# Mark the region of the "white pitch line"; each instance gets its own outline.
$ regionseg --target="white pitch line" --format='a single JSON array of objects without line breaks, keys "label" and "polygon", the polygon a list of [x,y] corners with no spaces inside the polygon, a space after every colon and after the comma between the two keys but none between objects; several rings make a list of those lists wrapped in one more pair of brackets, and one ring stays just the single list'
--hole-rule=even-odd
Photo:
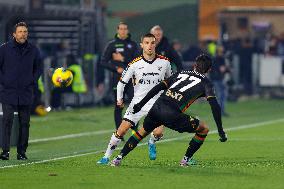
[{"label": "white pitch line", "polygon": [[[114,132],[114,130],[99,130],[101,131],[86,132],[74,134],[64,135],[55,137],[51,137],[38,139],[33,139],[29,141],[29,143],[33,143],[44,142],[60,140],[66,139],[75,138],[86,136],[98,135],[108,133]],[[277,119],[279,120],[274,120],[262,122],[245,125],[240,126],[226,129],[225,130],[231,131],[236,129],[239,130],[238,128],[244,127],[245,128],[252,128],[258,126],[256,127],[263,125],[271,124],[275,123],[282,122],[284,121],[284,119]],[[210,133],[215,133],[218,131],[210,131]]]},{"label": "white pitch line", "polygon": [[[96,154],[103,152],[105,150],[100,150],[98,151],[91,152],[80,154],[72,155],[55,158],[38,161],[27,163],[11,165],[0,167],[0,169],[11,168],[15,167],[31,165],[35,164],[39,164],[49,162],[66,159],[71,158],[79,157],[84,156]],[[245,125],[243,125],[231,128],[226,129],[226,131],[232,131],[246,129],[263,126],[269,124],[273,124],[277,123],[284,122],[284,119],[276,119],[278,120],[273,120],[269,121],[261,122]],[[165,139],[161,141],[159,141],[159,143],[163,143],[168,142],[179,140],[184,138],[188,138],[188,136],[181,136],[183,137],[178,137],[167,139]],[[211,130],[209,134],[211,134],[218,133],[217,129],[212,131]],[[147,143],[147,142],[139,145],[139,146],[146,145]],[[117,148],[117,150],[118,150],[122,148]],[[229,139],[230,141],[230,138]]]},{"label": "white pitch line", "polygon": [[76,138],[84,136],[88,136],[97,135],[113,132],[115,131],[113,130],[100,130],[102,131],[86,132],[75,134],[63,135],[61,136],[53,137],[38,139],[33,139],[28,142],[31,143],[35,143],[42,142],[53,141],[67,139],[72,138]]}]

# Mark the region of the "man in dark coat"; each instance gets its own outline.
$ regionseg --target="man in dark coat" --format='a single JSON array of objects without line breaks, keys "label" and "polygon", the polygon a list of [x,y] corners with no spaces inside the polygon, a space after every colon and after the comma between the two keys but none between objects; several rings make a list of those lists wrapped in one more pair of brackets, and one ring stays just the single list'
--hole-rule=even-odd
[{"label": "man in dark coat", "polygon": [[[123,108],[116,105],[116,96],[117,91],[116,88],[117,84],[120,79],[122,73],[127,66],[134,58],[138,57],[139,53],[137,44],[133,41],[131,39],[128,28],[127,24],[123,22],[120,22],[117,27],[117,34],[115,35],[115,39],[110,41],[107,45],[102,55],[100,65],[105,68],[111,71],[113,93],[115,100],[115,107],[114,114],[116,129],[119,127],[122,121],[122,112]],[[126,92],[128,97],[132,99],[133,95],[133,88],[131,83],[129,83],[126,88]]]},{"label": "man in dark coat", "polygon": [[161,27],[159,25],[153,26],[150,31],[150,33],[154,35],[157,41],[156,52],[161,55],[166,57],[170,60],[172,69],[177,69],[174,71],[181,71],[183,68],[182,63],[182,59],[179,55],[176,50],[173,49],[173,48],[166,37],[163,35],[163,31]]},{"label": "man in dark coat", "polygon": [[2,137],[3,138],[2,145],[2,152],[0,156],[0,159],[5,160],[9,160],[10,142],[11,130],[13,123],[14,112],[18,112],[19,121],[20,125],[18,142],[17,147],[17,160],[26,160],[27,158],[25,153],[28,146],[30,119],[30,109],[33,99],[33,87],[38,80],[42,72],[42,64],[38,48],[27,41],[28,33],[28,28],[25,22],[20,22],[14,26],[13,37],[14,39],[4,44],[0,47],[0,82],[1,86],[0,91],[0,100],[2,104],[3,115],[2,132],[3,130]]}]

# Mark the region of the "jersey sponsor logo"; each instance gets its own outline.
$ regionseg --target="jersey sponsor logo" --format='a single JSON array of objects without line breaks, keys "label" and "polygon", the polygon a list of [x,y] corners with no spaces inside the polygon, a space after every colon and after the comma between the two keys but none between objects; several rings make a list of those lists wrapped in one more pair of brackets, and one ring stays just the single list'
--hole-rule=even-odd
[{"label": "jersey sponsor logo", "polygon": [[172,91],[168,89],[166,92],[166,96],[167,96],[179,101],[183,98],[183,95],[177,92],[173,91]]},{"label": "jersey sponsor logo", "polygon": [[124,44],[120,43],[116,44],[115,45],[116,48],[120,47],[124,47]]},{"label": "jersey sponsor logo", "polygon": [[116,48],[116,52],[120,52],[118,53],[123,52],[124,52],[124,48]]},{"label": "jersey sponsor logo", "polygon": [[140,84],[149,85],[155,84],[154,85],[158,84],[163,80],[161,79],[156,80],[146,79],[141,79],[137,82]]},{"label": "jersey sponsor logo", "polygon": [[143,69],[145,67],[140,67],[137,69]]},{"label": "jersey sponsor logo", "polygon": [[150,75],[151,76],[160,75],[160,73],[156,73],[152,72],[150,73],[143,73],[143,76],[149,76]]}]

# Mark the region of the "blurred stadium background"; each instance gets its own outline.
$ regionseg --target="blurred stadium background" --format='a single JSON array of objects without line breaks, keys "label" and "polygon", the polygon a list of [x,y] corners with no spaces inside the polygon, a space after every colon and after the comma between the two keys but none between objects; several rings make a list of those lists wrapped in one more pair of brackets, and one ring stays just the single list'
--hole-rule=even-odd
[{"label": "blurred stadium background", "polygon": [[[73,179],[74,188],[91,188],[97,183],[99,188],[111,186],[102,182],[115,174],[119,174],[119,170],[97,167],[95,163],[106,146],[110,135],[114,128],[112,104],[113,104],[109,72],[100,67],[99,63],[101,54],[107,42],[115,35],[117,23],[121,21],[128,23],[133,39],[138,43],[140,35],[149,31],[152,26],[158,24],[164,29],[164,33],[173,44],[178,43],[177,50],[182,58],[184,67],[189,68],[198,54],[204,52],[215,56],[219,46],[224,49],[223,56],[230,71],[224,76],[228,90],[228,99],[227,112],[230,116],[224,118],[224,128],[231,128],[235,126],[255,124],[266,125],[279,130],[278,134],[273,133],[268,129],[248,131],[253,133],[251,139],[247,133],[233,134],[232,143],[226,144],[225,148],[213,142],[217,137],[209,139],[209,146],[198,156],[205,165],[189,171],[191,175],[210,177],[214,186],[221,188],[239,188],[238,179],[247,184],[241,188],[267,188],[269,184],[274,183],[271,188],[283,188],[284,184],[280,179],[283,174],[283,137],[279,126],[283,125],[284,71],[284,0],[278,0],[115,0],[0,0],[0,42],[4,43],[11,38],[12,28],[18,21],[26,21],[29,27],[29,39],[40,48],[44,63],[44,73],[42,80],[41,102],[44,108],[51,112],[46,115],[36,111],[41,117],[34,116],[31,123],[30,164],[40,162],[45,164],[26,167],[17,167],[20,163],[16,161],[0,162],[0,174],[6,179],[5,184],[13,188],[25,183],[25,179],[19,180],[19,185],[11,184],[13,175],[19,175],[25,171],[34,176],[38,172],[45,171],[45,176],[68,175]],[[143,153],[136,159],[132,158],[121,174],[133,173],[129,178],[142,179],[145,174],[160,173],[147,167],[165,170],[164,178],[170,178],[174,172],[184,177],[187,172],[176,168],[177,164],[171,164],[171,160],[178,161],[177,157],[165,158],[170,154],[180,153],[180,158],[187,143],[181,136],[167,130],[168,137],[177,140],[168,145],[161,144],[161,153],[165,156],[155,164],[148,161],[144,164],[147,149],[143,147],[137,151]],[[62,96],[60,108],[50,110],[53,88],[50,77],[55,67],[67,66],[70,53],[82,67],[84,78],[87,85],[87,91],[83,93],[64,92]],[[210,123],[212,130],[215,130],[214,123],[207,106],[200,102],[200,107],[196,106],[190,113],[198,115]],[[63,169],[85,172],[79,169],[82,160],[85,170],[89,161],[94,173],[86,170],[86,185],[77,183],[74,175],[81,177],[78,173],[69,175]],[[54,185],[60,187],[68,183],[68,179],[60,180],[58,186],[43,176],[38,178],[47,184],[40,188],[47,188]],[[82,159],[68,160],[64,163],[49,163],[49,160],[65,159],[64,157],[79,157],[81,153],[88,156]],[[158,182],[168,182],[159,179],[156,181],[152,180],[153,186],[167,188],[176,187],[170,183],[159,186]],[[113,184],[122,179],[122,184],[129,182],[118,175],[117,179],[110,178]],[[216,178],[228,181],[226,186],[212,180]],[[182,146],[179,152],[169,152],[168,148],[175,148]],[[39,186],[35,181],[31,181],[30,189]],[[225,165],[210,165],[211,160],[218,162]],[[270,171],[275,174],[274,179],[265,174]],[[140,177],[135,177],[135,171],[142,171]],[[256,182],[260,179],[267,178],[263,184]],[[215,154],[210,148],[216,148],[219,154]],[[233,155],[230,144],[237,150]],[[267,144],[267,141],[275,144],[275,148]],[[270,140],[269,133],[276,141]],[[94,177],[103,179],[98,182]],[[138,168],[132,166],[138,162]],[[232,180],[228,179],[230,175],[234,176]],[[207,167],[210,171],[202,172]],[[84,183],[82,178],[77,182]],[[263,146],[264,150],[255,146]],[[254,146],[250,145],[253,138]],[[252,182],[245,179],[246,175]],[[203,186],[213,186],[209,183]],[[181,183],[180,188],[186,187]],[[104,176],[94,172],[101,172]],[[30,181],[30,177],[23,177]],[[226,152],[231,159],[225,156]],[[248,144],[249,149],[244,150]],[[256,172],[250,171],[255,168]]]}]

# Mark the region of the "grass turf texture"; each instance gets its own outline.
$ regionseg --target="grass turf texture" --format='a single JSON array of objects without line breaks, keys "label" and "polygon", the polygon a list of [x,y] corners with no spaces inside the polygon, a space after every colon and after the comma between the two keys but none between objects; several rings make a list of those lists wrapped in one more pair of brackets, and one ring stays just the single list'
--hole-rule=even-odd
[{"label": "grass turf texture", "polygon": [[[0,161],[0,174],[1,188],[58,188],[139,188],[219,188],[284,188],[283,178],[284,172],[284,135],[283,117],[284,107],[284,101],[268,100],[255,100],[253,101],[236,103],[227,105],[230,117],[223,119],[224,127],[228,129],[243,125],[283,119],[275,123],[266,124],[258,127],[228,131],[229,141],[225,143],[219,143],[217,134],[210,134],[201,148],[194,157],[198,160],[198,165],[185,168],[178,165],[187,147],[190,136],[166,130],[164,142],[157,144],[158,156],[157,161],[149,161],[147,153],[147,146],[141,146],[137,148],[124,159],[121,167],[100,166],[95,163],[102,156],[102,152],[106,147],[114,126],[112,117],[113,113],[112,107],[76,110],[69,112],[53,112],[44,118],[33,117],[31,124],[31,143],[27,153],[29,160],[25,162],[15,160],[15,148],[11,152],[11,161]],[[209,107],[206,103],[193,104],[188,113],[198,116],[210,124],[211,131],[216,129]],[[49,139],[53,137],[59,137],[64,135],[85,133],[89,131],[93,134],[61,139]],[[6,167],[26,163],[34,163],[35,161],[40,163],[14,167]],[[67,159],[49,161],[50,159],[63,157]],[[47,141],[40,142],[36,139],[47,139]],[[167,143],[167,139],[176,139]],[[148,142],[145,138],[143,142]],[[76,156],[71,158],[67,156]]]}]

